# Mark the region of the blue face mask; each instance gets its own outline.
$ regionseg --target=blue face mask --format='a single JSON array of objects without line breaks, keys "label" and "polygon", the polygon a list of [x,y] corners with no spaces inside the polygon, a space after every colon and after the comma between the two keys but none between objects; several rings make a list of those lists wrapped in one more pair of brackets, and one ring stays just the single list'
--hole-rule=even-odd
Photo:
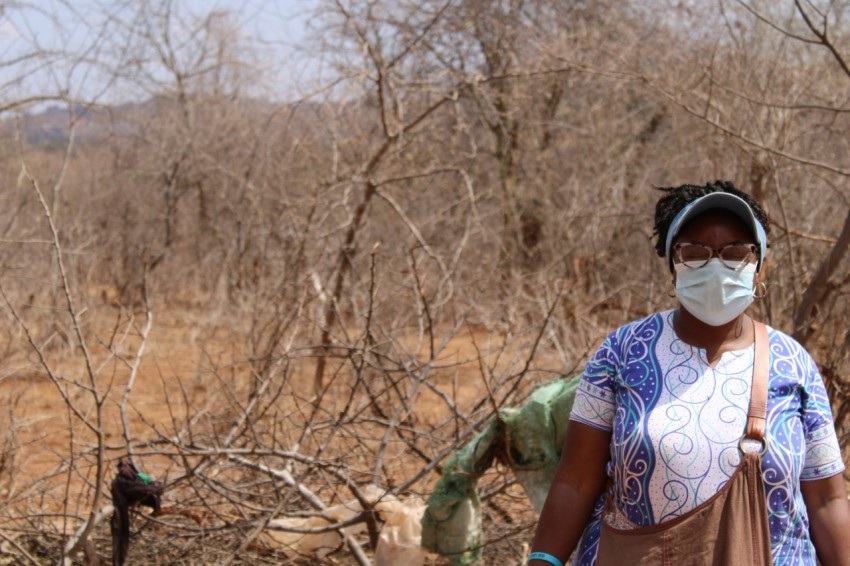
[{"label": "blue face mask", "polygon": [[683,307],[699,320],[711,326],[720,326],[733,320],[745,311],[754,299],[754,283],[756,264],[749,263],[737,270],[731,269],[723,265],[719,259],[714,258],[701,268],[689,268],[680,263],[674,265],[676,273],[676,295]]}]

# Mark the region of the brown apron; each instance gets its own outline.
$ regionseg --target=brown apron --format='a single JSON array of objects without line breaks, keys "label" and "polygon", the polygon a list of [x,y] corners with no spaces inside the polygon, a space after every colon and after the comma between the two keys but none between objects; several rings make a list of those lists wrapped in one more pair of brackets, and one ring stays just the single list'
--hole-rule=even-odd
[{"label": "brown apron", "polygon": [[755,322],[755,354],[751,396],[746,433],[739,444],[746,438],[760,440],[764,448],[761,453],[742,452],[742,461],[726,485],[711,498],[685,514],[655,526],[618,529],[605,521],[611,514],[618,515],[617,521],[627,521],[623,513],[617,508],[612,495],[608,498],[602,524],[597,559],[598,566],[662,565],[667,566],[702,565],[723,566],[771,566],[771,560],[766,502],[760,459],[766,448],[765,436],[769,358],[767,331],[763,323]]}]

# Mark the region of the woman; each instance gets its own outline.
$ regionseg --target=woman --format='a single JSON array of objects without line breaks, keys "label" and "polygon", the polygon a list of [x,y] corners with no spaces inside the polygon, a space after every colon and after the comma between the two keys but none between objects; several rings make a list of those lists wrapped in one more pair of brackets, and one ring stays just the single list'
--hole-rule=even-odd
[{"label": "woman", "polygon": [[[717,537],[748,539],[747,544],[764,548],[763,557],[734,558],[734,564],[817,565],[850,565],[850,512],[843,477],[843,465],[826,393],[815,363],[800,345],[784,333],[755,322],[744,312],[753,300],[763,297],[767,287],[759,279],[767,248],[768,219],[758,203],[726,181],[702,186],[687,185],[666,189],[656,206],[655,227],[658,255],[666,258],[671,277],[667,293],[678,298],[678,308],[635,321],[611,333],[587,365],[574,405],[558,469],[539,520],[529,562],[531,566],[558,566],[575,551],[573,564],[612,563],[624,558],[624,564],[655,563],[626,549],[623,540],[676,541],[679,524],[691,523],[705,547],[684,558],[673,559],[676,564],[719,564],[729,560],[716,557]],[[753,520],[733,525],[723,518],[709,527],[700,526],[705,510],[722,506],[745,507]],[[752,435],[748,417],[756,413],[760,390],[767,397],[765,434]],[[749,490],[750,498],[734,496],[732,484],[740,478],[763,488]],[[745,430],[763,443],[741,441]],[[770,344],[757,352],[756,334]],[[760,534],[754,523],[765,524]]]}]

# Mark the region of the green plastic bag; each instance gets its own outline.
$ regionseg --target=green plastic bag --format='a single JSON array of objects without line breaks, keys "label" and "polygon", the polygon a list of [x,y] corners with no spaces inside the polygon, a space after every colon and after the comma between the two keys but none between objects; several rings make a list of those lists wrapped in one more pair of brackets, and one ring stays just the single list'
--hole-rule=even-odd
[{"label": "green plastic bag", "polygon": [[479,479],[497,457],[508,463],[537,511],[541,510],[556,470],[579,378],[558,380],[536,389],[523,407],[502,409],[488,424],[485,429],[447,460],[443,468],[442,477],[431,494],[422,521],[422,546],[430,551],[449,556],[456,565],[470,565],[480,558],[484,539],[477,485]]}]

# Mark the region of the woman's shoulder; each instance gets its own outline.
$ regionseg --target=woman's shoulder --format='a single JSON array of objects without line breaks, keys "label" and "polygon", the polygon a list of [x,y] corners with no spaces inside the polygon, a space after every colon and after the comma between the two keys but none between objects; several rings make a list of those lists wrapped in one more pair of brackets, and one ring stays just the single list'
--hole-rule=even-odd
[{"label": "woman's shoulder", "polygon": [[775,371],[779,367],[787,366],[790,363],[789,369],[796,367],[797,371],[804,373],[817,368],[816,363],[806,348],[797,341],[794,337],[779,329],[767,325],[770,349],[770,353],[772,360],[771,366]]},{"label": "woman's shoulder", "polygon": [[768,331],[768,336],[772,351],[780,351],[784,353],[793,355],[800,354],[808,356],[808,352],[795,338],[783,331],[764,323]]},{"label": "woman's shoulder", "polygon": [[621,334],[642,334],[651,331],[659,331],[672,326],[672,318],[675,311],[671,310],[656,312],[635,320],[629,322],[618,328],[615,332]]},{"label": "woman's shoulder", "polygon": [[672,327],[672,322],[673,310],[667,310],[650,314],[641,318],[631,321],[621,326],[609,334],[608,341],[617,344],[628,347],[629,344],[637,341],[641,342],[654,341],[666,331],[671,331]]}]

